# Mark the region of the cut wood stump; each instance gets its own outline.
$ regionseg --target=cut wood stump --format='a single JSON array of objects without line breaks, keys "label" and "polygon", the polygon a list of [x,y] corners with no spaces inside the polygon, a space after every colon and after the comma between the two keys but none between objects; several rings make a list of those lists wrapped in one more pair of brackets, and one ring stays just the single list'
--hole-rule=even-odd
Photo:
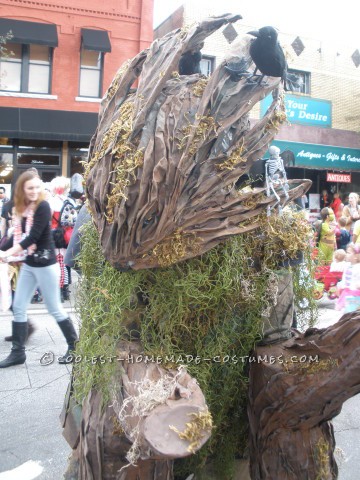
[{"label": "cut wood stump", "polygon": [[196,381],[184,370],[167,370],[154,362],[145,362],[140,345],[135,342],[121,342],[118,357],[124,359],[120,364],[118,381],[113,381],[112,400],[104,407],[103,397],[100,392],[92,390],[83,403],[80,424],[77,432],[68,404],[64,435],[73,446],[77,445],[65,476],[65,480],[169,480],[173,479],[173,459],[189,456],[199,450],[210,437],[212,426],[211,417],[203,395]]}]

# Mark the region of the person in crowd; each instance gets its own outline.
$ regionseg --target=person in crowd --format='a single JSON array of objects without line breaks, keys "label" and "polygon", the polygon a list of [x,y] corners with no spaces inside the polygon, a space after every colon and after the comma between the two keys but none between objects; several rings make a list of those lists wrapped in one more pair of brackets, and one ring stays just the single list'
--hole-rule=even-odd
[{"label": "person in crowd", "polygon": [[[4,233],[1,240],[0,244],[0,248],[8,242],[10,237],[13,235],[14,197],[15,190],[13,187],[11,194],[10,199],[4,206],[2,212],[1,219],[2,223],[1,224],[4,229]],[[13,299],[15,293],[17,280],[22,263],[21,259],[19,256],[12,262],[8,262],[6,270],[9,284],[11,292],[11,299],[10,310],[12,310]],[[32,320],[28,317],[28,337],[33,334],[35,330],[35,326]],[[10,336],[5,336],[5,341],[12,341],[13,339],[12,335],[8,335]]]},{"label": "person in crowd", "polygon": [[72,354],[78,337],[72,322],[61,305],[59,287],[59,270],[56,261],[55,248],[50,226],[51,214],[49,203],[45,200],[42,181],[34,171],[26,171],[19,176],[15,186],[14,204],[15,208],[14,225],[14,234],[7,244],[0,249],[0,260],[5,261],[13,257],[25,255],[25,260],[19,275],[13,305],[14,320],[12,324],[12,348],[9,356],[4,360],[0,362],[0,368],[6,368],[18,364],[22,364],[26,361],[25,344],[28,332],[28,325],[26,311],[35,290],[38,285],[43,295],[48,312],[55,318],[67,342],[68,346],[66,354],[58,359],[59,363],[70,363],[73,359]]},{"label": "person in crowd", "polygon": [[351,243],[346,250],[346,258],[348,265],[344,271],[342,279],[337,285],[338,300],[336,304],[336,310],[342,310],[346,313],[354,311],[360,308],[360,245],[355,245]]},{"label": "person in crowd", "polygon": [[321,210],[321,217],[322,221],[321,225],[319,241],[319,260],[321,264],[326,265],[330,264],[332,262],[334,250],[336,249],[336,234],[335,236],[336,226],[335,215],[331,208],[326,207]]},{"label": "person in crowd", "polygon": [[[7,234],[12,225],[12,212],[14,204],[13,201],[14,189],[12,189],[11,197],[10,198],[3,206],[1,212],[1,239],[2,239],[7,236]],[[6,241],[6,238],[5,240],[2,241]]]},{"label": "person in crowd", "polygon": [[333,260],[330,266],[330,272],[339,272],[343,273],[348,264],[345,259],[346,259],[346,251],[343,249],[336,249],[333,255]]},{"label": "person in crowd", "polygon": [[354,224],[353,230],[352,241],[355,244],[359,244],[360,246],[360,220],[357,220]]},{"label": "person in crowd", "polygon": [[329,195],[327,190],[325,189],[324,189],[321,194],[320,199],[320,208],[322,209],[326,207],[330,207],[330,203],[331,203]]},{"label": "person in crowd", "polygon": [[339,228],[340,232],[338,237],[337,238],[337,245],[339,249],[342,249],[346,251],[346,249],[349,243],[350,243],[351,237],[349,232],[346,228],[347,220],[345,217],[340,217],[338,221]]},{"label": "person in crowd", "polygon": [[65,265],[75,269],[78,274],[81,274],[81,270],[76,261],[76,258],[80,252],[81,242],[81,233],[80,228],[91,220],[91,215],[86,205],[87,204],[83,204],[79,211],[74,228],[65,256],[64,261]]},{"label": "person in crowd", "polygon": [[337,192],[336,191],[333,195],[333,200],[330,205],[330,207],[334,212],[336,220],[337,220],[341,217],[343,208],[344,206],[340,197],[340,194]]},{"label": "person in crowd", "polygon": [[[61,301],[69,300],[70,296],[69,286],[71,283],[71,269],[65,265],[64,260],[66,249],[72,235],[73,227],[61,225],[61,213],[65,202],[70,200],[75,208],[74,202],[68,197],[70,186],[70,181],[67,177],[60,176],[53,179],[50,184],[50,190],[51,194],[49,201],[52,212],[52,216],[51,227],[53,232],[57,232],[55,237],[56,256],[61,270],[60,283],[60,287]],[[60,232],[62,237],[60,240],[59,236]]]},{"label": "person in crowd", "polygon": [[358,205],[359,197],[357,193],[353,192],[349,194],[349,204],[345,205],[342,211],[342,216],[346,217],[346,228],[350,233],[351,237],[352,236],[354,225],[356,221],[360,219],[360,206]]},{"label": "person in crowd", "polygon": [[2,209],[5,204],[6,203],[10,200],[9,199],[6,195],[6,190],[4,186],[0,186],[0,216],[2,213]]}]

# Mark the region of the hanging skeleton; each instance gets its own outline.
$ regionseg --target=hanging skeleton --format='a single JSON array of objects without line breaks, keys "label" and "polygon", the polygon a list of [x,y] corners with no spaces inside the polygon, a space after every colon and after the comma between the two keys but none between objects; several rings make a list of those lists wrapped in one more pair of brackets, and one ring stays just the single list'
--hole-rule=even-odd
[{"label": "hanging skeleton", "polygon": [[274,145],[269,148],[270,159],[265,160],[265,176],[266,192],[267,196],[271,196],[272,194],[276,197],[277,201],[272,207],[268,206],[268,216],[271,210],[275,205],[279,205],[279,210],[281,212],[280,197],[276,191],[276,186],[281,186],[285,196],[285,203],[288,198],[288,193],[289,187],[286,173],[283,161],[280,155],[280,149]]}]

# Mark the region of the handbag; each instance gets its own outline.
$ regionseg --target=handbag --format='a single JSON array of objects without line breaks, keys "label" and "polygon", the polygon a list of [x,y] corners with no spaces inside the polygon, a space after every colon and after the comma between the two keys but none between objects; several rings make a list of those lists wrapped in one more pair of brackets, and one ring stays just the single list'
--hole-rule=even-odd
[{"label": "handbag", "polygon": [[65,239],[65,235],[64,228],[60,226],[58,228],[52,229],[52,233],[56,249],[57,248],[66,248],[67,246],[66,240]]}]

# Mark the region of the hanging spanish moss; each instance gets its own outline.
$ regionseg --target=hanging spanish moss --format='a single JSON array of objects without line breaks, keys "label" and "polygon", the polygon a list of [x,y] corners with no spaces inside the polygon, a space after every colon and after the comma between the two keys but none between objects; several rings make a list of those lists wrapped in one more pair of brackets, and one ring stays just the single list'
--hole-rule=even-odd
[{"label": "hanging spanish moss", "polygon": [[[116,270],[104,259],[95,227],[90,223],[83,227],[83,246],[80,259],[83,274],[79,291],[78,308],[82,321],[81,336],[76,355],[92,360],[75,363],[75,395],[80,404],[92,387],[102,392],[105,404],[110,401],[110,392],[116,373],[117,362],[106,360],[117,354],[116,347],[121,339],[140,339],[145,355],[158,360],[166,369],[185,365],[188,371],[198,382],[205,396],[213,420],[214,428],[211,439],[198,453],[186,459],[175,461],[176,478],[183,479],[189,474],[199,470],[211,457],[218,478],[230,479],[234,458],[245,454],[247,440],[246,401],[248,357],[254,346],[262,338],[264,317],[276,301],[276,273],[278,268],[308,249],[309,228],[301,214],[288,210],[281,216],[262,217],[258,231],[233,237],[203,255],[184,262],[158,269],[123,272]],[[295,289],[295,296],[301,303],[305,291],[301,280]],[[309,303],[302,308],[308,314],[308,320],[314,321],[313,305]],[[310,285],[306,285],[308,298]]]}]

